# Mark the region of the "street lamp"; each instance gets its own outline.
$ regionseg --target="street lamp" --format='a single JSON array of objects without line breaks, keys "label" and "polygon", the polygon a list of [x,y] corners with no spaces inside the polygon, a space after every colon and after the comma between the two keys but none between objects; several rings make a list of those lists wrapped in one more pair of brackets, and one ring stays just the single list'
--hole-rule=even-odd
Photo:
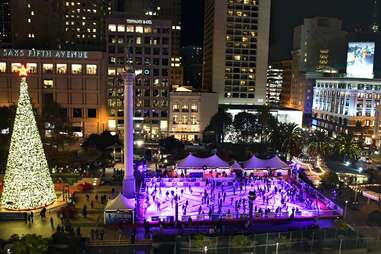
[{"label": "street lamp", "polygon": [[344,215],[344,219],[346,219],[348,204],[348,200],[346,200],[345,203]]}]

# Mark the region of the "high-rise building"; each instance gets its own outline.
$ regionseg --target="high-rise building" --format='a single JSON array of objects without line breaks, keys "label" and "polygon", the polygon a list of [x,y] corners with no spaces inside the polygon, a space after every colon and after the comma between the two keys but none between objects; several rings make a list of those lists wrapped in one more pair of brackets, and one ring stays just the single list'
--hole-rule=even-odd
[{"label": "high-rise building", "polygon": [[203,88],[208,89],[217,93],[219,98],[219,104],[265,104],[266,100],[266,92],[269,38],[270,16],[270,10],[271,0],[265,0],[260,1],[252,0],[205,0],[205,6],[204,31]]},{"label": "high-rise building", "polygon": [[62,37],[62,18],[60,14],[61,6],[61,2],[53,0],[42,1],[40,0],[30,0],[26,1],[22,0],[10,0],[11,21],[12,41],[12,47],[15,48],[56,49],[60,42],[60,38]]},{"label": "high-rise building", "polygon": [[66,0],[62,7],[62,17],[63,35],[61,48],[80,50],[78,49],[95,50],[104,50],[105,46],[105,33],[106,27],[105,22],[106,18],[111,12],[111,4],[109,0]]},{"label": "high-rise building", "polygon": [[274,65],[269,65],[267,72],[267,85],[266,94],[267,92],[266,99],[266,103],[269,104],[273,104],[278,105],[280,102],[280,96],[282,91],[283,81],[283,70],[281,65],[277,64],[272,64]]},{"label": "high-rise building", "polygon": [[167,20],[171,21],[171,36],[172,40],[171,45],[171,70],[170,68],[172,86],[179,86],[183,84],[183,69],[180,56],[181,20],[181,0],[127,0],[129,1],[114,0],[113,5],[113,16],[120,17],[124,16],[135,19],[163,20]]},{"label": "high-rise building", "polygon": [[184,80],[183,84],[188,86],[190,85],[195,88],[201,88],[202,80],[202,49],[201,47],[193,46],[186,46],[181,49],[181,56],[184,68]]},{"label": "high-rise building", "polygon": [[135,107],[134,111],[135,119],[135,134],[147,140],[157,140],[163,136],[167,135],[168,127],[168,110],[169,92],[171,88],[170,77],[171,45],[171,22],[168,20],[146,20],[121,17],[109,17],[107,20],[107,49],[108,59],[107,82],[107,106],[110,117],[108,127],[110,130],[123,131],[123,84],[118,76],[123,70],[127,63],[131,62],[137,76],[135,86]]},{"label": "high-rise building", "polygon": [[10,0],[0,0],[0,44],[2,45],[9,44],[11,41],[11,21],[10,4]]},{"label": "high-rise building", "polygon": [[283,78],[282,91],[280,97],[280,102],[281,106],[288,107],[289,107],[291,95],[291,91],[292,71],[292,61],[290,60],[283,60],[281,62],[283,73]]},{"label": "high-rise building", "polygon": [[346,59],[346,37],[347,33],[343,31],[341,26],[342,22],[336,18],[318,17],[305,19],[303,24],[294,29],[292,59],[292,77],[290,93],[290,104],[287,106],[304,111],[305,121],[308,127],[310,124],[310,118],[312,110],[313,86],[315,79],[324,75],[333,75],[340,72],[344,72]]}]

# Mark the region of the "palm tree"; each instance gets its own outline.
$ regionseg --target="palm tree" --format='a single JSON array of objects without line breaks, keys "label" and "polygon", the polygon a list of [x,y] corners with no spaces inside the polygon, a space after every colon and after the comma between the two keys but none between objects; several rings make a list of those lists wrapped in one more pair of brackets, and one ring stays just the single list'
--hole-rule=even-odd
[{"label": "palm tree", "polygon": [[[244,248],[248,248],[251,247],[256,243],[254,241],[250,241],[247,236],[243,235],[236,235],[232,237],[231,244],[234,249],[239,249],[242,254],[244,252]],[[234,251],[234,253],[237,253],[237,251]]]},{"label": "palm tree", "polygon": [[344,159],[348,159],[354,161],[358,160],[360,158],[361,154],[361,144],[355,140],[352,134],[350,133],[347,134],[343,133],[339,135],[334,139],[334,147],[338,154],[340,156]]},{"label": "palm tree", "polygon": [[301,153],[303,144],[303,129],[299,128],[297,124],[293,123],[281,123],[278,128],[279,128],[280,135],[281,139],[280,147],[279,151],[287,155],[287,159],[290,159],[290,157],[299,155]]},{"label": "palm tree", "polygon": [[308,145],[307,149],[309,154],[316,157],[316,156],[320,155],[324,157],[330,153],[332,148],[332,141],[325,132],[318,130],[313,131],[308,137]]}]

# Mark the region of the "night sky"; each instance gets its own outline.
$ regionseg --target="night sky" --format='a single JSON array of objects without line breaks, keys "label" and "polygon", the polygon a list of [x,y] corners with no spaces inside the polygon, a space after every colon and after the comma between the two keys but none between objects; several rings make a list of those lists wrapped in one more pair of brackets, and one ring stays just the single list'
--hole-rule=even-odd
[{"label": "night sky", "polygon": [[[371,24],[373,11],[372,6],[372,0],[272,0],[271,21],[270,48],[270,61],[280,60],[290,58],[290,53],[292,45],[292,38],[293,28],[303,23],[304,18],[319,16],[336,17],[342,20],[344,30],[348,31],[352,31],[357,28],[367,28]],[[182,12],[183,16],[182,45],[195,45],[202,46],[203,34],[203,0],[183,0],[183,8]]]}]

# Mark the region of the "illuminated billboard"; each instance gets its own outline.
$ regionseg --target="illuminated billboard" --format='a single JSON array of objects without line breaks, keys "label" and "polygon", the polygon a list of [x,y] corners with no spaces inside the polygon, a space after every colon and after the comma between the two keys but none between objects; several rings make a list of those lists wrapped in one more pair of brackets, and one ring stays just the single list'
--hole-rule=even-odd
[{"label": "illuminated billboard", "polygon": [[374,42],[351,42],[348,44],[347,65],[347,75],[351,77],[366,78],[373,78],[373,66],[374,62],[375,44]]}]

